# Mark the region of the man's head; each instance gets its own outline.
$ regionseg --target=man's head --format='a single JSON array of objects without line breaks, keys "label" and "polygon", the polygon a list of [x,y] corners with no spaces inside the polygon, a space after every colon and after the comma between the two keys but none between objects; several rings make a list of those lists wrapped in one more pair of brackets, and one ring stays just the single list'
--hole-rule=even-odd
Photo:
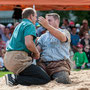
[{"label": "man's head", "polygon": [[46,14],[46,18],[49,24],[56,28],[59,28],[60,18],[60,16],[56,13],[49,13],[51,14]]},{"label": "man's head", "polygon": [[63,21],[64,26],[65,25],[69,25],[69,22],[67,18],[64,18]]},{"label": "man's head", "polygon": [[23,19],[26,18],[30,20],[33,24],[35,24],[37,19],[37,15],[35,9],[31,8],[27,8],[25,9],[24,9],[22,13],[22,17]]},{"label": "man's head", "polygon": [[74,25],[72,28],[72,34],[76,34],[76,27]]}]

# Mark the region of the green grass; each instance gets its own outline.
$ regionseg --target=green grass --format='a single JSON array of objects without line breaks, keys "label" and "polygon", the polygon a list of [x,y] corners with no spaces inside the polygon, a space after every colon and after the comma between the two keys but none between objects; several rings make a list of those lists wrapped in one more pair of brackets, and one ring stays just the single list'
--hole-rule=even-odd
[{"label": "green grass", "polygon": [[85,70],[90,70],[90,69],[75,69],[72,71],[76,71]]},{"label": "green grass", "polygon": [[2,77],[6,74],[12,74],[12,72],[6,71],[0,71],[0,77]]},{"label": "green grass", "polygon": [[[12,72],[6,71],[0,71],[0,77],[2,77],[6,74],[14,74]],[[72,71],[80,71],[81,69],[75,69]],[[90,69],[82,69],[84,70],[90,70]]]}]

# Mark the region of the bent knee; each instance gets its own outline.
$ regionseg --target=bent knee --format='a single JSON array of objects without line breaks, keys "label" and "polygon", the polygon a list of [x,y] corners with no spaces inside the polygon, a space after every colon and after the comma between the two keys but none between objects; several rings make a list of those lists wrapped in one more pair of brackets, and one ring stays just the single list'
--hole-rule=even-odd
[{"label": "bent knee", "polygon": [[45,84],[51,81],[51,79],[52,78],[48,77],[46,79],[45,77],[44,84]]},{"label": "bent knee", "polygon": [[59,72],[54,75],[54,80],[55,78],[56,82],[66,84],[71,84],[71,78],[70,80],[68,72],[64,71],[60,71],[62,72]]}]

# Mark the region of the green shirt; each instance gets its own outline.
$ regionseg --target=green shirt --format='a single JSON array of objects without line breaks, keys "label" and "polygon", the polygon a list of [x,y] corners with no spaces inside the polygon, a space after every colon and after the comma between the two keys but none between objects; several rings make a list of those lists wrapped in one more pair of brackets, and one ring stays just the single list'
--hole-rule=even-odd
[{"label": "green shirt", "polygon": [[30,52],[27,48],[25,44],[25,36],[31,35],[34,36],[34,40],[33,40],[35,43],[36,35],[36,30],[34,25],[31,21],[27,19],[23,19],[21,23],[16,27],[10,40],[10,42],[6,49],[8,51],[15,51],[19,50],[20,51],[24,51],[28,53],[30,53]]},{"label": "green shirt", "polygon": [[75,63],[77,67],[81,66],[85,63],[88,63],[88,60],[86,55],[84,51],[83,53],[76,52],[74,55],[73,60],[75,60]]}]

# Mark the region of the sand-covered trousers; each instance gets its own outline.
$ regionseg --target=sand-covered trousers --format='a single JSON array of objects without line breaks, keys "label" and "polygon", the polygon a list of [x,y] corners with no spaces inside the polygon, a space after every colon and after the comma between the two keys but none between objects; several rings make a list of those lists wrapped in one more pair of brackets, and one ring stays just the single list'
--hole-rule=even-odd
[{"label": "sand-covered trousers", "polygon": [[22,51],[8,51],[10,52],[6,52],[4,58],[4,64],[7,69],[15,74],[17,74],[17,75],[24,70],[24,69],[32,64],[32,58],[29,56],[28,55],[26,52]]},{"label": "sand-covered trousers", "polygon": [[51,61],[43,62],[43,60],[40,60],[38,63],[38,65],[44,69],[48,74],[49,75],[51,76],[52,75],[58,72],[63,71],[67,71],[70,75],[70,69],[71,69],[69,60],[63,60],[55,61]]}]

